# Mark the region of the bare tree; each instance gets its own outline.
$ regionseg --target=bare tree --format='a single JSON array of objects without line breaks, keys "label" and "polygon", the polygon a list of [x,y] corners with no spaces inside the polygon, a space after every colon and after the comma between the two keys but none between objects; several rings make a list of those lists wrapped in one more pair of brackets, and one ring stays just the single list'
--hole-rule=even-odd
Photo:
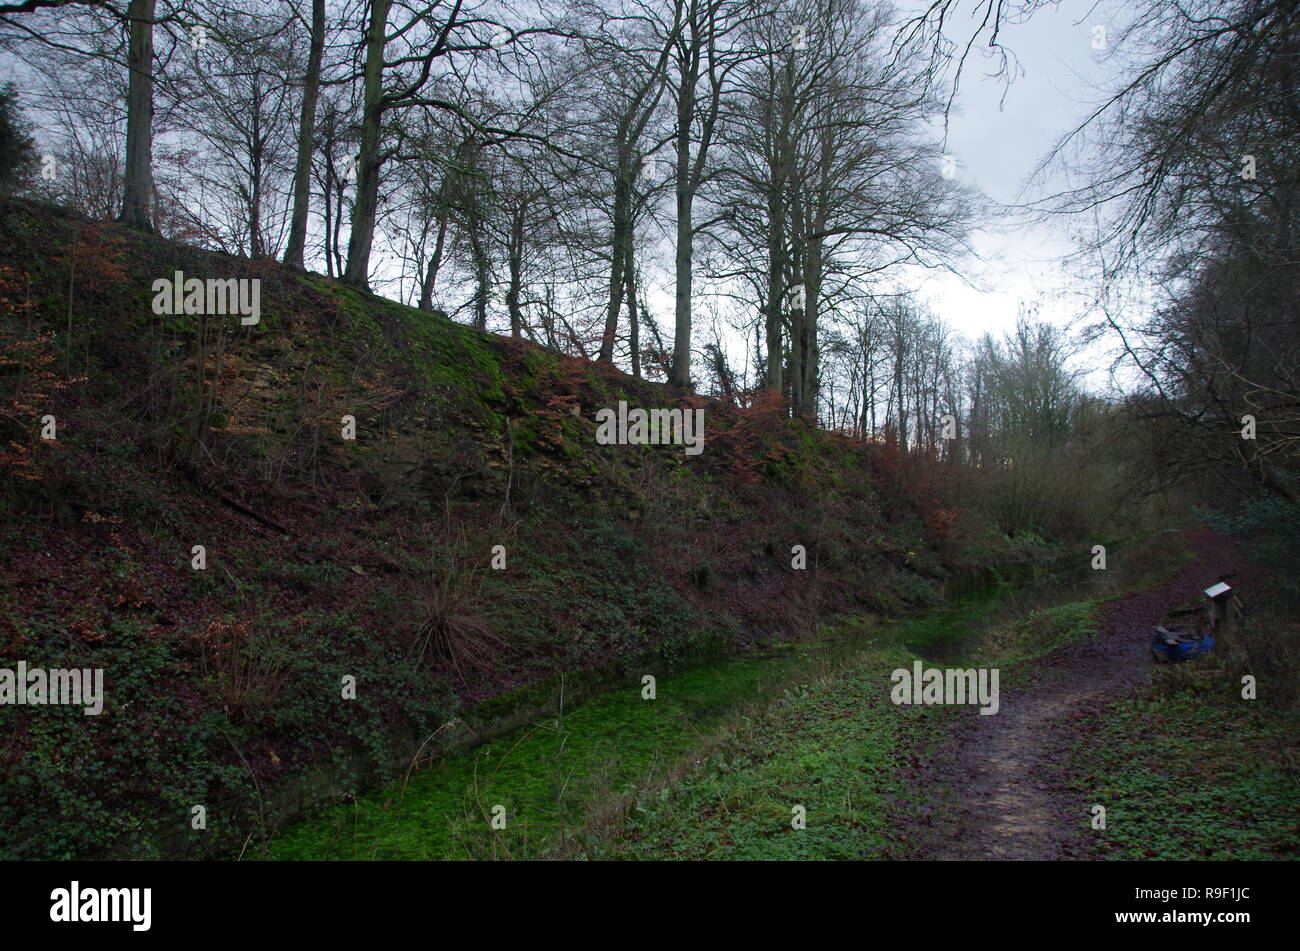
[{"label": "bare tree", "polygon": [[303,269],[309,210],[312,161],[315,139],[315,125],[326,31],[326,11],[325,0],[312,0],[309,55],[303,85],[293,186],[293,207],[289,235],[283,262],[298,269]]}]

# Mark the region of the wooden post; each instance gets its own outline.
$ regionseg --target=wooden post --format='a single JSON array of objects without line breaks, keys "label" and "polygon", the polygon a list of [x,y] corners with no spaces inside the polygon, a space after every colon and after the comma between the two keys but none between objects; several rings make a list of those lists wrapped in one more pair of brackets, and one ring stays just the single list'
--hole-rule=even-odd
[{"label": "wooden post", "polygon": [[1241,603],[1232,587],[1221,580],[1204,592],[1211,602],[1211,629],[1216,637],[1221,637],[1234,629],[1236,620],[1241,611]]}]

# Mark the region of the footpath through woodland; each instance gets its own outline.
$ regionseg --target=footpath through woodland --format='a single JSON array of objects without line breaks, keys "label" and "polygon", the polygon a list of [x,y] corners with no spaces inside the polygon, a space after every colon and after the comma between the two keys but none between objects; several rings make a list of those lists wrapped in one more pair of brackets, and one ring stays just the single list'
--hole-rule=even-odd
[{"label": "footpath through woodland", "polygon": [[1107,602],[1102,608],[1099,631],[1094,637],[1060,649],[1032,665],[1028,681],[1003,689],[997,716],[964,715],[955,719],[944,742],[905,772],[915,787],[934,791],[912,836],[918,844],[914,858],[1052,860],[1090,857],[1090,844],[1081,829],[1091,804],[1079,802],[1069,786],[1069,755],[1091,739],[1086,724],[1108,703],[1146,684],[1152,665],[1149,646],[1153,626],[1162,622],[1169,609],[1198,598],[1222,574],[1235,574],[1234,583],[1248,595],[1257,585],[1259,573],[1227,538],[1203,528],[1184,539],[1195,559],[1172,577],[1154,587]]}]

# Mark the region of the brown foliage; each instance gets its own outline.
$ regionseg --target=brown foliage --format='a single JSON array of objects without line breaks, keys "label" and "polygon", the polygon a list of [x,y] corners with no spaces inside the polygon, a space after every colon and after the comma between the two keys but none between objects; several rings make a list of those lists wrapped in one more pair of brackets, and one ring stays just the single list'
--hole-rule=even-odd
[{"label": "brown foliage", "polygon": [[252,621],[218,617],[210,620],[205,629],[197,638],[201,651],[201,671],[212,680],[218,705],[227,712],[255,718],[268,714],[283,695],[287,677],[284,660],[265,640],[257,637],[251,630]]},{"label": "brown foliage", "polygon": [[479,581],[474,572],[449,567],[443,570],[431,572],[412,599],[411,611],[419,620],[408,649],[416,666],[426,665],[449,668],[463,684],[473,676],[485,674],[503,665],[509,646],[493,629],[482,610]]},{"label": "brown foliage", "polygon": [[39,417],[50,412],[54,396],[75,381],[60,376],[52,367],[56,359],[54,332],[33,330],[31,319],[32,304],[24,292],[25,276],[20,277],[10,268],[0,266],[0,441],[0,470],[27,481],[39,481],[42,477],[37,457],[41,443],[37,437]]}]

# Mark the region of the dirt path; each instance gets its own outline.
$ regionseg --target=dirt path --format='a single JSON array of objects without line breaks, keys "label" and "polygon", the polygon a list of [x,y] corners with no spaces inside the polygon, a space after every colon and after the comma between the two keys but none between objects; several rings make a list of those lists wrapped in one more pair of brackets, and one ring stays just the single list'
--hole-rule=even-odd
[{"label": "dirt path", "polygon": [[917,859],[990,859],[1051,860],[1085,857],[1088,847],[1077,828],[1089,815],[1089,804],[1078,801],[1067,787],[1068,776],[1063,764],[1079,737],[1082,722],[1107,702],[1145,684],[1150,672],[1149,633],[1171,607],[1195,598],[1223,572],[1249,572],[1223,538],[1205,530],[1186,538],[1197,559],[1175,576],[1150,589],[1105,604],[1098,635],[1086,642],[1060,649],[1037,663],[1029,681],[1002,687],[998,715],[962,714],[936,753],[909,771],[913,780],[936,792],[913,832]]}]

